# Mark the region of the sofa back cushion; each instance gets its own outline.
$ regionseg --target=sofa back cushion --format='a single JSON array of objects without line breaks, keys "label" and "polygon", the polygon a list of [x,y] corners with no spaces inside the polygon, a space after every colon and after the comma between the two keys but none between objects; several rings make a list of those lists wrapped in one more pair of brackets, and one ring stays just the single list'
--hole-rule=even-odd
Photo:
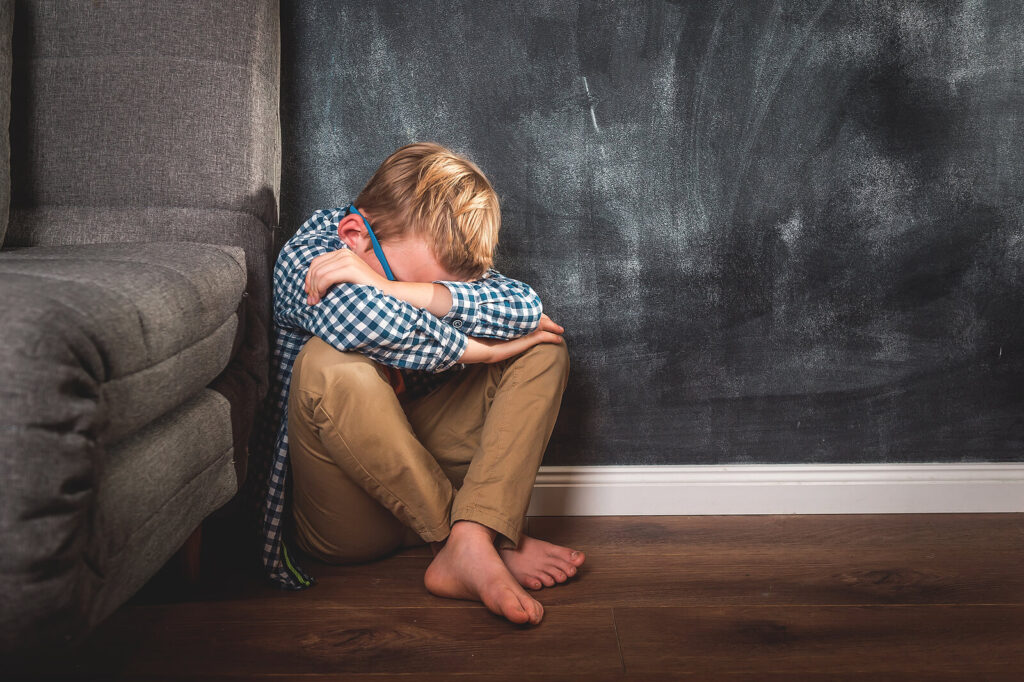
[{"label": "sofa back cushion", "polygon": [[9,125],[11,97],[12,37],[14,5],[13,0],[0,0],[0,125],[2,129],[0,133],[0,247],[3,243],[8,222],[10,198],[10,162]]},{"label": "sofa back cushion", "polygon": [[[280,171],[279,92],[279,3],[264,0],[184,2],[173,0],[108,0],[102,3],[19,0],[15,20],[14,61],[16,105],[12,121],[13,211],[49,206],[133,209],[168,207],[244,212],[260,219],[266,229],[275,226]],[[35,223],[30,215],[15,215],[11,227],[20,245],[61,242],[64,226]],[[156,234],[154,240],[176,239],[176,235]]]}]

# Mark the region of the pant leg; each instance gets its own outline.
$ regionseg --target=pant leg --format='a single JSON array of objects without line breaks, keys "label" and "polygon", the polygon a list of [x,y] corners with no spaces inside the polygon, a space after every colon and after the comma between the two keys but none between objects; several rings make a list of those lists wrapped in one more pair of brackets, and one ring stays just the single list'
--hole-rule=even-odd
[{"label": "pant leg", "polygon": [[[289,433],[291,443],[301,443],[298,455],[293,454],[293,515],[297,529],[296,542],[307,554],[329,563],[354,563],[374,560],[388,555],[401,548],[422,542],[416,534],[343,472],[329,457],[308,430],[299,427],[299,433]],[[296,484],[296,475],[302,481]]]},{"label": "pant leg", "polygon": [[450,532],[450,511],[454,488],[429,451],[419,442],[381,366],[360,353],[338,351],[315,336],[300,351],[293,368],[289,399],[289,450],[293,480],[293,513],[301,549],[327,561],[357,561],[377,558],[398,549],[406,535],[404,526],[410,527],[425,541],[442,541]]},{"label": "pant leg", "polygon": [[540,344],[502,363],[472,365],[436,391],[406,406],[409,421],[420,440],[434,456],[458,489],[454,497],[450,521],[473,520],[502,534],[501,546],[517,546],[537,472],[556,420],[569,372],[569,357],[565,344]]}]

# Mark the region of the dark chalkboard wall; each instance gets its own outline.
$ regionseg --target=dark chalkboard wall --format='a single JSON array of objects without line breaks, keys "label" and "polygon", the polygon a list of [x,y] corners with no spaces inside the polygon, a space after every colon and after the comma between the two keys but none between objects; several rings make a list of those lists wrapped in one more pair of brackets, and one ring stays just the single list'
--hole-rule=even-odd
[{"label": "dark chalkboard wall", "polygon": [[1024,461],[1024,7],[1017,0],[826,2],[488,2],[383,2],[321,0],[283,3],[283,126],[285,151],[281,215],[285,238],[315,210],[352,200],[381,160],[400,145],[421,139],[440,142],[475,159],[494,184],[504,207],[498,269],[535,285],[550,315],[565,326],[574,370],[545,464],[627,464]]}]

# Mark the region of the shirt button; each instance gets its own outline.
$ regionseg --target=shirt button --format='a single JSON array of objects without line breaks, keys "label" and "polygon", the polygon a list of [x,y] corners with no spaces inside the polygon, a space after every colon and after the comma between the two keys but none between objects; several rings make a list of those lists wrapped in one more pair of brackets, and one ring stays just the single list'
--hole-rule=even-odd
[{"label": "shirt button", "polygon": [[456,319],[452,322],[452,326],[456,328],[461,328],[463,323],[464,322],[460,319]]}]

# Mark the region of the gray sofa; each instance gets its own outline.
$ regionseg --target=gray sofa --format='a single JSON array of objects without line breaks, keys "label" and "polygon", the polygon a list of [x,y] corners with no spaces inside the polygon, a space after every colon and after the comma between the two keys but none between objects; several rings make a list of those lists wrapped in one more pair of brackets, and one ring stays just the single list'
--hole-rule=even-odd
[{"label": "gray sofa", "polygon": [[204,519],[235,496],[245,475],[246,446],[257,408],[266,392],[270,278],[280,182],[280,35],[278,1],[225,2],[21,0],[0,0],[0,115],[10,110],[10,153],[0,146],[0,217],[0,270],[0,650],[7,652],[79,640],[152,577]]}]

